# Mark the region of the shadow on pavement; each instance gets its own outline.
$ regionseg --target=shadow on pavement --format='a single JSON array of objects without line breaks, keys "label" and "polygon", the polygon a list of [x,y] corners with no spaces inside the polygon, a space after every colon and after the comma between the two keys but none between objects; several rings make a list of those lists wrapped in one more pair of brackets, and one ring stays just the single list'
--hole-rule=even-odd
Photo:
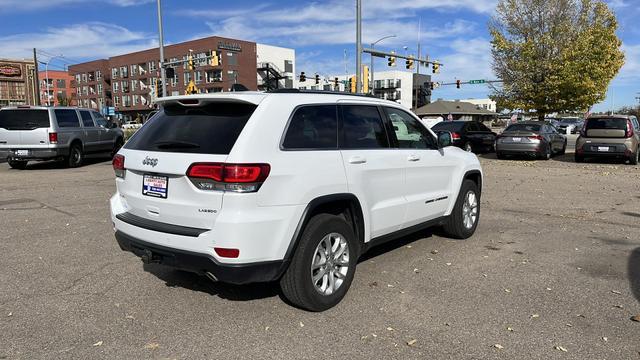
[{"label": "shadow on pavement", "polygon": [[[24,170],[19,170],[11,169],[9,170],[16,171],[20,171],[43,170],[54,170],[63,169],[67,168],[65,162],[61,161],[49,160],[51,161],[39,161],[37,162],[31,161]],[[86,166],[104,162],[111,161],[110,157],[95,157],[85,158],[82,166],[81,166],[76,169],[81,169]]]},{"label": "shadow on pavement", "polygon": [[434,228],[432,229],[428,229],[421,231],[416,232],[395,240],[375,246],[371,248],[367,252],[360,256],[358,263],[363,262],[381,255],[388,253],[422,239],[430,238],[438,228]]},{"label": "shadow on pavement", "polygon": [[628,269],[628,276],[630,284],[630,288],[636,300],[640,302],[640,247],[633,250],[629,258]]},{"label": "shadow on pavement", "polygon": [[266,298],[278,296],[280,291],[277,283],[259,283],[243,285],[236,285],[214,282],[203,276],[193,273],[179,270],[155,264],[143,264],[143,269],[164,281],[166,286],[171,287],[181,287],[189,290],[202,292],[225,299],[235,301],[246,301]]}]

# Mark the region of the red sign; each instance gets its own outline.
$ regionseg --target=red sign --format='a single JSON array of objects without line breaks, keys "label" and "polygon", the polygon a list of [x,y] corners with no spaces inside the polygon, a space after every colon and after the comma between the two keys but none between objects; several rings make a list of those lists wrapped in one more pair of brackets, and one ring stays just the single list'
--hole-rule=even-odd
[{"label": "red sign", "polygon": [[7,77],[20,77],[21,75],[21,69],[19,66],[10,64],[0,64],[0,76]]}]

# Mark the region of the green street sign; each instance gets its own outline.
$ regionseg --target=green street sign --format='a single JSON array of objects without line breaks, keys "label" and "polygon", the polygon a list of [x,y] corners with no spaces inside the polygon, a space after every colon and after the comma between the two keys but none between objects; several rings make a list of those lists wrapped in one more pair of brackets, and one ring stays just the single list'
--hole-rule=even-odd
[{"label": "green street sign", "polygon": [[485,80],[471,80],[470,79],[469,84],[481,84],[485,83]]}]

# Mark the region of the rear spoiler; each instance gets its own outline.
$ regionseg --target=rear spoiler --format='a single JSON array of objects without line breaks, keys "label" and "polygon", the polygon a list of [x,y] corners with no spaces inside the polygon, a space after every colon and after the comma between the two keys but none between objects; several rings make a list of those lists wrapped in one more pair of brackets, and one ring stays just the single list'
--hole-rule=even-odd
[{"label": "rear spoiler", "polygon": [[254,92],[229,92],[231,93],[209,94],[200,96],[196,95],[176,96],[160,98],[154,102],[160,106],[164,106],[172,104],[178,104],[184,106],[200,106],[208,103],[223,102],[247,103],[250,104],[257,105],[268,95],[264,93]]}]

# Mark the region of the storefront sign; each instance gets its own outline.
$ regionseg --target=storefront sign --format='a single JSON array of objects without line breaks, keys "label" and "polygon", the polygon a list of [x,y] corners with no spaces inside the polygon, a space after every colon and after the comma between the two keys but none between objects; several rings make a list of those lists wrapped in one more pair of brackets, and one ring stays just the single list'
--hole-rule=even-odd
[{"label": "storefront sign", "polygon": [[240,44],[239,43],[235,43],[227,42],[220,41],[218,44],[218,49],[224,49],[234,51],[242,51],[242,48]]},{"label": "storefront sign", "polygon": [[21,77],[22,73],[20,66],[11,64],[0,64],[0,77]]}]

